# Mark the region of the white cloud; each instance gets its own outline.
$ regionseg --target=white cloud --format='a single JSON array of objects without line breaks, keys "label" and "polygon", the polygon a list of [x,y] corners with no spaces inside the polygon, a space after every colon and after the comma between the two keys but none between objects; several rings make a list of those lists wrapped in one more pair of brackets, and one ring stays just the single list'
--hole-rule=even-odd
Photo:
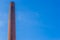
[{"label": "white cloud", "polygon": [[0,28],[6,25],[7,21],[7,14],[2,12],[2,14],[0,11]]},{"label": "white cloud", "polygon": [[0,20],[0,29],[4,24],[4,22]]},{"label": "white cloud", "polygon": [[7,13],[5,12],[0,12],[0,40],[6,40],[7,36],[7,18],[8,20]]}]

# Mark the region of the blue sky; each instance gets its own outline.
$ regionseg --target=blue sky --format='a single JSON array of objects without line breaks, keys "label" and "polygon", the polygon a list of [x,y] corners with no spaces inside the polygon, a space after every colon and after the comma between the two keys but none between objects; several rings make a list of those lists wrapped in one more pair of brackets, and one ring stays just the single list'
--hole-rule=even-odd
[{"label": "blue sky", "polygon": [[[16,8],[16,40],[60,40],[60,0],[12,0],[14,1],[16,5],[15,4]],[[8,38],[8,21],[9,7],[10,1],[13,1],[11,0],[0,0],[0,40],[7,40]]]}]

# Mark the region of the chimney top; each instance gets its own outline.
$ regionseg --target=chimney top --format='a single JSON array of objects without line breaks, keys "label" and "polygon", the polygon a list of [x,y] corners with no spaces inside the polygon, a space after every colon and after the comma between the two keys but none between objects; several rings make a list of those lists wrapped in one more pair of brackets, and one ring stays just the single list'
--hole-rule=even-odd
[{"label": "chimney top", "polygon": [[10,4],[12,6],[14,6],[14,2],[12,0]]}]

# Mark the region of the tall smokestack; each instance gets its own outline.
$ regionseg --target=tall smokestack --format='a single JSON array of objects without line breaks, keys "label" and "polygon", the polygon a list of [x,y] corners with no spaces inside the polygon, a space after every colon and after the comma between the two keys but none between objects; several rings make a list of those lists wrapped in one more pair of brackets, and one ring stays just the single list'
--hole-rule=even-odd
[{"label": "tall smokestack", "polygon": [[12,2],[10,4],[10,10],[8,23],[8,40],[16,40],[16,34],[15,31],[16,33],[15,29],[16,31],[15,26],[15,4],[16,3]]}]

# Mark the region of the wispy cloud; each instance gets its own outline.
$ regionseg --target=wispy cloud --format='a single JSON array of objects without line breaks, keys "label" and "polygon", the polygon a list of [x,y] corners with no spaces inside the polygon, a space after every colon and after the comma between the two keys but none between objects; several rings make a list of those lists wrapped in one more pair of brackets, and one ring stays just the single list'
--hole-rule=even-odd
[{"label": "wispy cloud", "polygon": [[[41,39],[42,40],[43,39],[43,40],[44,40],[45,38],[44,39],[43,38],[44,36],[46,37],[47,40],[47,36],[46,36],[44,34],[44,30],[45,32],[46,30],[42,28],[47,28],[42,26],[48,26],[44,24],[43,24],[42,20],[40,18],[40,14],[37,12],[33,12],[26,10],[28,11],[21,11],[17,13],[16,14],[16,19],[18,22],[17,26],[18,24],[17,28],[18,27],[17,31],[18,30],[22,31],[20,33],[20,37],[21,35],[24,36],[22,34],[26,35],[26,40],[29,36],[29,39],[33,40],[32,39],[34,40],[34,38],[37,38],[35,39],[36,40],[39,39],[37,40]],[[42,38],[42,39],[41,38],[38,38],[42,36],[43,36]],[[23,38],[22,40],[24,40]],[[25,32],[25,33],[24,34],[24,32]]]},{"label": "wispy cloud", "polygon": [[5,40],[7,37],[6,38],[7,34],[7,30],[6,32],[7,28],[7,21],[8,23],[7,18],[8,20],[7,13],[5,12],[0,12],[0,40]]},{"label": "wispy cloud", "polygon": [[7,14],[5,13],[1,13],[0,11],[0,27],[4,26],[6,24],[7,20]]}]

